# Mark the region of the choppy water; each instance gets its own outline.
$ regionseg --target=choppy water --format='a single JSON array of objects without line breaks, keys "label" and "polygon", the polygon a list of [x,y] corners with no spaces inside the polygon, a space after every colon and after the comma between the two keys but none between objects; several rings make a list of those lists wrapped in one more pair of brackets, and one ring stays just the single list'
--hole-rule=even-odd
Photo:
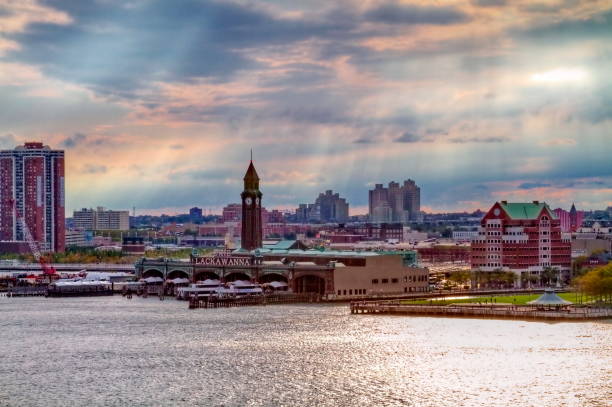
[{"label": "choppy water", "polygon": [[547,323],[468,319],[351,315],[345,305],[293,305],[204,310],[188,310],[185,302],[135,298],[131,300],[117,297],[50,299],[38,298],[0,299],[0,405],[19,406],[87,405],[94,406],[150,405],[227,406],[365,406],[612,406],[612,323]]}]

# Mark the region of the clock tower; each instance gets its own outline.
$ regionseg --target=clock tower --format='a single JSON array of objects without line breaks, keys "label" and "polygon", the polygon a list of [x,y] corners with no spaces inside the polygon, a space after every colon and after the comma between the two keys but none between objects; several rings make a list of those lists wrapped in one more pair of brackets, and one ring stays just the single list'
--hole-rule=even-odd
[{"label": "clock tower", "polygon": [[244,189],[241,194],[242,206],[242,216],[241,245],[242,249],[251,251],[262,247],[262,227],[261,204],[262,194],[259,189],[259,178],[252,161],[250,163],[244,178]]}]

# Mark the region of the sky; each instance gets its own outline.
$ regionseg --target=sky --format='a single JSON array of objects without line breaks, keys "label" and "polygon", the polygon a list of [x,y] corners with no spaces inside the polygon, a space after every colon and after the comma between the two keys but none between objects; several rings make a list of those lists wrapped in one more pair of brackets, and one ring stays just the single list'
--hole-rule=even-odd
[{"label": "sky", "polygon": [[421,188],[422,210],[435,212],[487,209],[496,201],[544,201],[568,209],[574,201],[579,209],[602,209],[612,204],[612,3],[608,0],[421,0],[297,0],[209,1],[201,0],[0,0],[0,148],[11,148],[27,140],[39,141],[66,152],[66,211],[83,207],[137,208],[137,213],[177,213],[195,205],[213,211],[238,200],[251,149],[260,178],[264,205],[269,208],[293,208],[299,203],[313,202],[320,192],[331,189],[349,200],[352,214],[367,213],[368,190],[378,183],[414,179]]}]

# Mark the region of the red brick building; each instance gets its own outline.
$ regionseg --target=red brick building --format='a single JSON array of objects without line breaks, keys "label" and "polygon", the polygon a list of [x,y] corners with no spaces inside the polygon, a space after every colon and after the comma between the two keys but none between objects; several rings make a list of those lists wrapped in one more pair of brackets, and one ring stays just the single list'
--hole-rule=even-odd
[{"label": "red brick building", "polygon": [[0,241],[25,241],[24,233],[20,224],[15,217],[12,201],[14,201],[18,210],[23,217],[33,237],[38,243],[41,250],[61,252],[65,247],[64,161],[64,151],[58,150],[53,150],[39,142],[29,142],[12,150],[0,150]]},{"label": "red brick building", "polygon": [[568,280],[571,266],[571,243],[570,236],[563,236],[560,225],[560,221],[546,203],[535,201],[531,203],[509,203],[505,201],[495,203],[482,219],[479,235],[472,240],[471,249],[471,268],[486,271],[504,270],[516,273],[522,282],[527,281],[528,274],[539,276],[543,270],[549,267],[561,271],[561,279]]}]

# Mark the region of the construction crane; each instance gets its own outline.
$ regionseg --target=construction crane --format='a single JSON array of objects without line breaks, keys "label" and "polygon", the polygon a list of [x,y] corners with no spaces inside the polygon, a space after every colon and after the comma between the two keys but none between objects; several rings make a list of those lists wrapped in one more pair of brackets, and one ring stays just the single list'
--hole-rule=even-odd
[{"label": "construction crane", "polygon": [[39,263],[41,267],[43,280],[46,279],[51,283],[51,280],[59,277],[56,272],[55,269],[48,264],[46,258],[42,255],[38,243],[34,239],[24,217],[22,216],[17,207],[15,199],[10,199],[9,201],[13,209],[13,211],[17,220],[21,225],[24,238],[27,243],[35,261]]}]

